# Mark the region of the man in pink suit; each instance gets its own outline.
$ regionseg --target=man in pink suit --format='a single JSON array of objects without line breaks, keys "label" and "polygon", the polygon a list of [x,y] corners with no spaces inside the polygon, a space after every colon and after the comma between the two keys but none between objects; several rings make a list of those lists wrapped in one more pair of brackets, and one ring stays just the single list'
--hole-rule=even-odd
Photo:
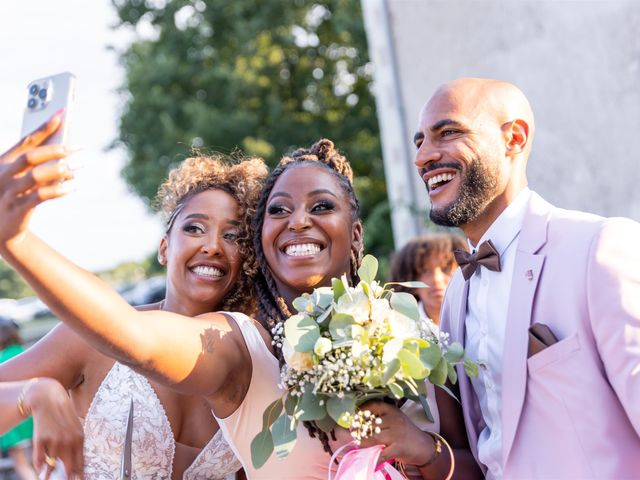
[{"label": "man in pink suit", "polygon": [[[451,333],[451,340],[464,343],[468,356],[481,362],[479,377],[470,380],[459,370],[460,388],[467,432],[474,454],[489,478],[524,479],[640,479],[640,247],[640,224],[624,218],[607,218],[554,207],[527,188],[526,167],[535,130],[533,113],[524,94],[513,85],[493,80],[461,79],[443,85],[423,107],[415,137],[417,167],[427,187],[432,206],[430,217],[437,224],[461,227],[474,254],[459,256],[460,267],[448,287],[442,312],[442,327]],[[608,171],[604,158],[600,176],[626,174]]]}]

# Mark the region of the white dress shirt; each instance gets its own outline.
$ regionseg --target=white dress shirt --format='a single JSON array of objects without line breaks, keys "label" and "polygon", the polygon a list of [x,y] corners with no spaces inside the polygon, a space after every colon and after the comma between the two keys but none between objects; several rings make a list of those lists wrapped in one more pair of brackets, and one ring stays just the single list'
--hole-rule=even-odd
[{"label": "white dress shirt", "polygon": [[[470,279],[465,326],[465,348],[467,358],[475,359],[480,363],[479,376],[471,381],[478,398],[486,426],[480,433],[478,441],[478,459],[488,468],[486,479],[502,479],[503,464],[502,451],[502,425],[501,421],[502,401],[501,397],[502,389],[503,352],[508,306],[518,240],[531,191],[526,189],[517,195],[513,202],[503,211],[481,238],[478,245],[487,240],[491,240],[500,256],[501,272],[493,272],[481,265]],[[475,252],[474,246],[469,243],[470,249]]]}]

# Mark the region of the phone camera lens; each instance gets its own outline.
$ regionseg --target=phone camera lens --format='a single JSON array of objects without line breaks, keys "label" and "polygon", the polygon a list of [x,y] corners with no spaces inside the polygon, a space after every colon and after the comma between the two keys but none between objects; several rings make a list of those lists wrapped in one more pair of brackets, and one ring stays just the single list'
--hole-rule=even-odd
[{"label": "phone camera lens", "polygon": [[47,90],[46,88],[42,88],[38,93],[39,98],[45,100],[47,96]]},{"label": "phone camera lens", "polygon": [[31,109],[35,108],[37,104],[37,100],[34,98],[30,98],[28,101],[28,108]]},{"label": "phone camera lens", "polygon": [[39,88],[37,84],[34,84],[30,86],[29,91],[30,94],[35,96],[38,92]]}]

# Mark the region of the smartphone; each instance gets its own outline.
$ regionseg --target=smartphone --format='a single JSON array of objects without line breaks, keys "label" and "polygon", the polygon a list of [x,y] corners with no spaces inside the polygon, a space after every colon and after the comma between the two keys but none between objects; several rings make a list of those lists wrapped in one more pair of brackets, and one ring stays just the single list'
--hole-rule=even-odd
[{"label": "smartphone", "polygon": [[23,118],[21,138],[31,133],[51,118],[57,112],[64,108],[62,116],[62,125],[52,136],[48,138],[45,144],[56,144],[67,145],[69,124],[75,98],[76,79],[74,75],[68,72],[65,72],[34,80],[27,85],[27,98]]}]

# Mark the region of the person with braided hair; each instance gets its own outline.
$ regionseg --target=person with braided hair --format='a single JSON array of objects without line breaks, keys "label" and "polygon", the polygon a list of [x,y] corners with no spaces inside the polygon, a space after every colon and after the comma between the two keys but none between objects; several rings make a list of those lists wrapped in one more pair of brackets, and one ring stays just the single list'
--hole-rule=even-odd
[{"label": "person with braided hair", "polygon": [[[334,148],[334,144],[329,139],[322,139],[307,149],[298,149],[290,156],[284,157],[267,179],[258,205],[254,222],[256,257],[261,271],[256,281],[257,317],[265,328],[278,335],[285,320],[292,315],[292,301],[301,294],[311,292],[315,287],[331,286],[331,279],[346,273],[352,284],[358,283],[357,270],[363,255],[363,230],[359,215],[359,202],[353,186],[353,172],[347,159]],[[363,445],[386,444],[382,459],[394,458],[403,463],[410,478],[442,478],[451,469],[447,455],[436,455],[433,437],[422,433],[421,429],[429,430],[429,423],[421,407],[415,409],[412,401],[405,404],[402,411],[394,406],[379,401],[367,403],[365,407],[383,417],[383,433],[365,440]],[[447,413],[456,408],[455,438],[450,442],[456,447],[462,447],[460,457],[466,457],[458,474],[466,478],[479,477],[479,471],[468,450],[459,411],[445,396]],[[317,437],[327,452],[331,453],[337,439],[335,433],[330,436],[310,422],[304,422],[311,437]],[[284,362],[277,337],[274,344],[279,361]],[[424,468],[416,467],[425,464]]]},{"label": "person with braided hair", "polygon": [[[161,479],[233,478],[241,466],[220,431],[207,404],[199,395],[184,390],[181,395],[152,379],[148,379],[91,347],[67,326],[62,323],[30,349],[0,366],[0,380],[19,380],[34,377],[51,377],[57,380],[70,392],[78,417],[84,418],[84,474],[87,479],[120,479],[121,450],[124,441],[130,402],[134,408],[134,435],[131,447],[134,477]],[[157,260],[167,268],[167,283],[165,299],[158,303],[137,307],[146,311],[171,311],[191,316],[220,309],[250,312],[255,308],[249,291],[257,269],[253,253],[250,221],[267,169],[262,159],[254,158],[233,162],[221,155],[196,154],[173,169],[158,191],[157,203],[166,225],[166,232],[160,241]],[[56,449],[49,449],[49,456],[67,458],[67,446],[63,445]],[[77,302],[84,303],[86,296],[81,285],[72,290]],[[82,468],[82,451],[72,458],[80,458],[80,465],[69,465],[79,472]],[[156,326],[151,322],[147,328],[153,332]]]},{"label": "person with braided hair", "polygon": [[[132,307],[110,286],[67,260],[29,230],[29,220],[35,207],[45,201],[65,195],[64,182],[73,176],[64,160],[68,150],[56,145],[40,146],[60,125],[60,119],[54,116],[49,122],[0,157],[0,254],[27,282],[60,319],[97,350],[156,382],[183,394],[204,397],[249,478],[266,479],[324,479],[335,467],[320,442],[308,435],[300,423],[295,448],[286,458],[279,459],[272,455],[260,469],[254,468],[249,445],[262,426],[262,414],[266,406],[282,396],[280,387],[279,351],[270,334],[260,323],[239,312],[211,312],[193,316],[193,312],[178,312],[161,309],[140,311]],[[266,181],[273,189],[263,195],[268,197],[267,215],[261,231],[264,255],[276,277],[266,284],[269,289],[279,286],[285,303],[298,291],[308,291],[335,276],[354,271],[361,246],[362,228],[358,220],[353,222],[352,205],[342,187],[352,189],[350,181],[335,176],[330,166],[318,168],[318,163],[298,165],[294,160],[277,179]],[[434,471],[433,478],[444,478],[433,439],[420,437],[420,456],[430,452],[425,469]],[[324,217],[320,231],[306,242],[303,236],[284,243],[278,242],[288,232],[296,233],[305,230],[312,217]],[[177,215],[181,221],[202,221],[203,213],[184,210]],[[423,433],[415,428],[410,431],[395,428],[396,436],[412,441]],[[348,431],[337,432],[334,448],[348,440]],[[219,198],[210,200],[216,213],[225,203]],[[260,299],[260,315],[274,315]],[[318,254],[322,262],[309,262],[302,257]],[[399,425],[391,419],[398,409],[390,406],[389,425]],[[256,216],[265,214],[263,201]],[[217,241],[202,246],[208,251]],[[424,463],[423,458],[404,459]],[[315,182],[309,191],[307,179]],[[297,219],[292,223],[281,216]],[[277,198],[283,207],[273,204]]]}]

